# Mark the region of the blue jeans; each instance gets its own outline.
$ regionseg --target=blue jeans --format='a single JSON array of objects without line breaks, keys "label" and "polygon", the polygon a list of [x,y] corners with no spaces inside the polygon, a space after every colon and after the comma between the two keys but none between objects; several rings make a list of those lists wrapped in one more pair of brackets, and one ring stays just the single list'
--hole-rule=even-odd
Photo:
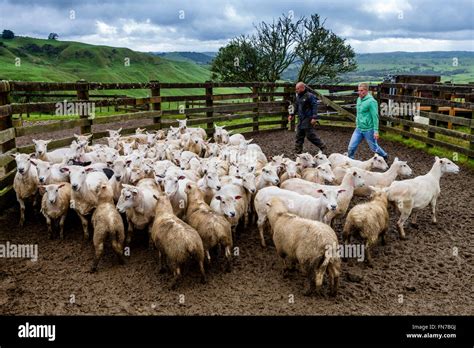
[{"label": "blue jeans", "polygon": [[362,131],[357,128],[353,132],[348,148],[348,157],[353,158],[358,146],[363,139],[365,139],[369,146],[372,151],[378,154],[383,157],[387,156],[387,154],[378,144],[374,136],[374,130]]}]

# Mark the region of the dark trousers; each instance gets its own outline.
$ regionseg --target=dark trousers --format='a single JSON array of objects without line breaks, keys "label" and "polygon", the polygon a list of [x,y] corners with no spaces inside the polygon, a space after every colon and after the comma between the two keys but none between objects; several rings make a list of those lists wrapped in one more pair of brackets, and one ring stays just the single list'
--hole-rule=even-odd
[{"label": "dark trousers", "polygon": [[312,128],[304,128],[306,129],[297,128],[296,137],[296,148],[302,149],[304,142],[305,137],[313,144],[322,150],[326,147],[324,143],[318,136],[315,131],[315,129],[311,127]]}]

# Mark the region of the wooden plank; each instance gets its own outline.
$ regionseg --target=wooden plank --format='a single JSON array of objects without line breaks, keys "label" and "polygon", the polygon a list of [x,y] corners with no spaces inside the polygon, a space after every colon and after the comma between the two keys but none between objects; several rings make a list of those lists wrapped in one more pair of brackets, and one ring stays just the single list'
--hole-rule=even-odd
[{"label": "wooden plank", "polygon": [[18,149],[14,148],[2,154],[0,154],[0,167],[5,167],[10,163],[14,161],[14,158],[9,155],[17,152],[17,150]]},{"label": "wooden plank", "polygon": [[418,140],[426,144],[430,144],[432,146],[437,146],[456,151],[456,152],[464,154],[468,156],[474,156],[474,151],[460,146],[444,142],[440,140],[426,137],[421,135],[409,132],[404,131],[396,128],[383,125],[380,125],[381,129],[388,131],[392,131],[399,134]]},{"label": "wooden plank", "polygon": [[4,189],[4,188],[13,184],[14,178],[16,173],[16,169],[14,169],[10,171],[5,175],[0,177],[0,191]]},{"label": "wooden plank", "polygon": [[8,105],[0,105],[0,117],[9,117],[12,113],[12,108],[10,104],[6,104]]},{"label": "wooden plank", "polygon": [[413,127],[429,131],[430,132],[463,139],[465,140],[469,140],[473,137],[470,134],[457,131],[440,127],[423,124],[404,119],[397,118],[393,117],[384,116],[380,116],[380,119],[394,123]]},{"label": "wooden plank", "polygon": [[470,93],[473,91],[474,87],[473,85],[457,84],[425,84],[403,83],[382,83],[378,88],[411,88],[415,89],[419,91],[440,91],[462,93]]},{"label": "wooden plank", "polygon": [[471,119],[461,117],[445,115],[445,114],[436,113],[424,111],[420,111],[420,116],[428,118],[433,120],[446,122],[450,122],[454,124],[465,126],[469,127],[471,123]]},{"label": "wooden plank", "polygon": [[0,131],[0,144],[3,144],[14,139],[15,139],[15,128],[8,128],[8,129]]},{"label": "wooden plank", "polygon": [[[48,145],[48,149],[53,149],[61,147],[68,147],[75,138],[73,137],[69,137],[67,138],[55,139],[51,141]],[[23,153],[31,153],[35,151],[34,146],[34,144],[24,146],[20,147],[17,148],[18,152]]]},{"label": "wooden plank", "polygon": [[74,120],[60,120],[52,122],[47,124],[43,124],[30,126],[24,126],[15,128],[16,136],[19,137],[27,135],[36,134],[47,133],[67,129],[71,129],[73,128],[86,126],[91,124],[91,120],[86,119]]},{"label": "wooden plank", "polygon": [[255,93],[236,93],[232,94],[220,94],[214,95],[212,96],[212,100],[217,101],[223,100],[238,99],[247,99],[254,98],[256,97]]},{"label": "wooden plank", "polygon": [[76,83],[74,82],[59,83],[53,82],[36,82],[14,81],[9,81],[11,87],[11,91],[56,91],[60,90],[61,91],[65,90],[76,91]]},{"label": "wooden plank", "polygon": [[144,111],[140,112],[131,113],[115,115],[101,116],[97,117],[93,120],[93,124],[103,124],[115,122],[123,122],[135,119],[153,118],[157,117],[161,117],[161,111]]},{"label": "wooden plank", "polygon": [[321,101],[323,103],[337,111],[340,114],[348,118],[353,121],[355,121],[355,115],[346,110],[334,102],[329,99],[319,92],[314,90],[311,92],[314,92]]},{"label": "wooden plank", "polygon": [[211,138],[214,133],[213,121],[212,120],[214,112],[213,101],[213,91],[212,82],[210,81],[206,81],[205,93],[206,97],[206,109],[212,109],[206,112],[206,116],[208,119],[206,134]]},{"label": "wooden plank", "polygon": [[442,106],[456,107],[465,109],[470,110],[474,110],[474,103],[466,102],[465,103],[461,102],[456,102],[448,100],[420,97],[411,96],[403,95],[396,95],[380,94],[380,99],[391,99],[396,101],[409,102],[418,102],[423,105]]}]

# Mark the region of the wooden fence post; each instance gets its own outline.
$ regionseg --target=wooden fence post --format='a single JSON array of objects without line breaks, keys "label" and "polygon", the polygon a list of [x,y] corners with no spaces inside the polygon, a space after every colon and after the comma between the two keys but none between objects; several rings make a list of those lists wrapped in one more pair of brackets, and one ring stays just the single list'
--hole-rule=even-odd
[{"label": "wooden fence post", "polygon": [[257,114],[252,117],[252,122],[254,123],[252,131],[257,132],[259,131],[259,92],[260,88],[256,82],[252,87],[252,93],[256,95],[252,100],[253,103],[257,103],[257,107],[253,108],[252,112]]},{"label": "wooden fence post", "polygon": [[[440,91],[433,91],[432,94],[432,98],[436,98],[437,99],[440,97],[441,93]],[[436,105],[431,105],[431,112],[436,113],[438,112],[439,107]],[[430,118],[429,121],[429,125],[432,126],[436,126],[437,121]],[[428,131],[428,138],[430,138],[434,139],[435,137],[435,133],[433,132]],[[434,146],[433,145],[427,143],[426,146],[430,148]]]},{"label": "wooden fence post", "polygon": [[[161,90],[159,82],[160,81],[154,80],[149,82],[153,83],[152,84],[151,91],[151,97],[160,97],[161,95]],[[154,102],[154,100],[151,104],[151,110],[156,111],[161,111],[161,101],[159,102]],[[159,116],[154,116],[153,119],[153,123],[155,124],[159,124],[158,129],[162,129],[161,119],[161,115]]]},{"label": "wooden fence post", "polygon": [[[212,81],[207,81],[206,80],[205,85],[206,108],[212,108],[213,106],[213,85]],[[214,131],[214,124],[212,119],[213,117],[214,112],[212,111],[207,111],[206,113],[206,117],[209,118],[209,122],[208,122],[206,127],[207,127],[206,131],[209,138],[213,137]]]},{"label": "wooden fence post", "polygon": [[[474,152],[474,116],[474,110],[472,110],[470,124],[470,133],[473,137],[470,140],[469,149]],[[474,156],[470,155],[472,156],[469,156],[469,159],[474,160]]]},{"label": "wooden fence post", "polygon": [[[284,87],[284,93],[283,101],[288,105],[285,105],[285,111],[282,116],[282,128],[284,128],[287,130],[288,130],[288,122],[289,108],[291,103],[290,96],[290,88],[288,87]],[[293,119],[290,124],[290,128],[293,127],[294,127],[294,119]],[[284,122],[284,127],[283,126],[283,121],[284,121],[286,120],[285,124]]]},{"label": "wooden fence post", "polygon": [[[0,155],[12,150],[16,147],[15,129],[12,122],[12,109],[10,105],[10,85],[8,81],[0,81]],[[12,184],[15,173],[13,170],[16,166],[15,161],[9,157],[2,156],[2,164],[0,167],[0,178],[2,179],[0,182],[0,209],[4,209],[10,206],[14,199],[14,192],[12,188],[6,189]]]},{"label": "wooden fence post", "polygon": [[[83,101],[88,104],[89,98],[89,83],[82,79],[76,82],[77,99],[79,102]],[[91,123],[90,121],[85,125],[80,126],[80,134],[92,134],[91,127]],[[79,118],[88,120],[89,114],[88,107],[80,107]]]}]

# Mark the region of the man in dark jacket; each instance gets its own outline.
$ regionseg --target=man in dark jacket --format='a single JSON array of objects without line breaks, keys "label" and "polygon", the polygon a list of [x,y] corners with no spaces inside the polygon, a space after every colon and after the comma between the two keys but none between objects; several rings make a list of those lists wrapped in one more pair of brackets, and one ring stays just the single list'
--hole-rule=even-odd
[{"label": "man in dark jacket", "polygon": [[300,154],[303,150],[303,146],[305,137],[322,151],[326,151],[326,146],[322,140],[317,135],[314,128],[317,118],[317,99],[314,94],[310,93],[303,82],[298,82],[296,85],[296,99],[292,109],[290,107],[290,114],[287,119],[291,121],[296,113],[298,117],[297,131],[296,136],[295,153]]}]

